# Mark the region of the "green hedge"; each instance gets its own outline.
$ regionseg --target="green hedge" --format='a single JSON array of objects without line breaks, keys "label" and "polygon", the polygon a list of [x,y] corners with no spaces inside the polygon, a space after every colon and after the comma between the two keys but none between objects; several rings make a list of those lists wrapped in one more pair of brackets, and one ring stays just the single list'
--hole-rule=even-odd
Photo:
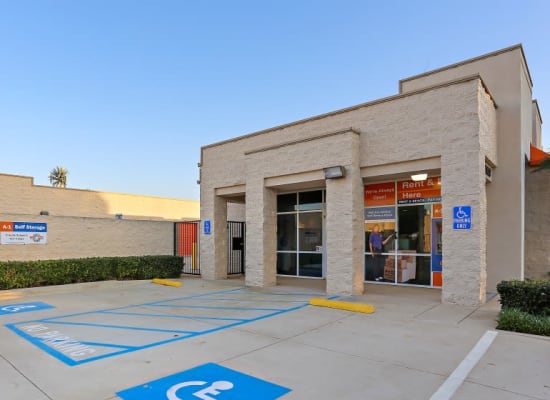
[{"label": "green hedge", "polygon": [[503,310],[513,308],[535,315],[550,316],[550,281],[537,280],[523,281],[513,280],[511,281],[503,281],[497,284],[497,291],[500,296],[500,301]]},{"label": "green hedge", "polygon": [[16,261],[0,262],[0,289],[12,289],[29,287],[109,280],[124,280],[162,278],[178,278],[181,274],[183,263],[182,257],[174,256],[141,256],[139,257],[110,257],[54,260],[24,261]]},{"label": "green hedge", "polygon": [[516,308],[505,308],[500,313],[497,322],[497,329],[532,334],[539,335],[550,336],[550,316],[536,315],[528,313]]}]

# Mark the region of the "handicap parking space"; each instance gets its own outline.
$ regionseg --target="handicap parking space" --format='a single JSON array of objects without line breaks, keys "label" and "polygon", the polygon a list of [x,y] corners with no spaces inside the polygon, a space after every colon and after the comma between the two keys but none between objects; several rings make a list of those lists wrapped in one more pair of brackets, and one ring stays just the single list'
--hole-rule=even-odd
[{"label": "handicap parking space", "polygon": [[227,290],[194,294],[152,302],[129,305],[107,309],[29,320],[6,324],[7,328],[68,365],[73,366],[189,338],[248,323],[305,307],[311,295],[294,294],[290,295],[254,292],[240,287]]},{"label": "handicap parking space", "polygon": [[[11,291],[0,297],[0,308],[7,307],[5,314],[0,314],[0,392],[6,400],[110,400],[277,399],[398,399],[409,398],[428,399],[442,386],[483,334],[494,327],[498,307],[462,308],[441,304],[435,296],[410,295],[382,288],[352,300],[373,303],[377,309],[373,315],[307,305],[311,297],[327,297],[317,290],[290,286],[280,286],[259,290],[245,288],[240,280],[216,281],[189,279],[179,288],[156,285],[149,282],[118,282],[47,289]],[[466,398],[473,393],[482,393],[484,398],[538,399],[545,395],[544,377],[550,376],[550,366],[544,362],[549,353],[536,349],[550,342],[526,336],[501,333],[451,398]],[[528,376],[530,358],[513,364],[511,360],[529,353],[539,376]],[[525,376],[530,388],[513,381],[513,376]],[[498,385],[498,374],[506,374],[508,383]],[[514,365],[523,370],[514,372]]]}]

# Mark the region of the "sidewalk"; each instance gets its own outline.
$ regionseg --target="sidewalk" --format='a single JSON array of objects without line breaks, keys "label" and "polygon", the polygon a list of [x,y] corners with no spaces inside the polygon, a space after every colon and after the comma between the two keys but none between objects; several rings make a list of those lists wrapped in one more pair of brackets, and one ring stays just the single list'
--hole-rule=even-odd
[{"label": "sidewalk", "polygon": [[[281,399],[322,400],[345,399],[429,399],[445,382],[486,332],[493,330],[500,306],[495,298],[481,307],[463,307],[440,304],[438,290],[371,285],[367,286],[367,294],[351,300],[372,303],[376,308],[375,314],[361,314],[307,305],[307,298],[322,295],[316,286],[300,287],[292,284],[259,290],[243,288],[240,280],[214,281],[183,279],[181,289],[153,284],[148,281],[108,282],[17,290],[0,293],[0,305],[42,303],[54,308],[0,315],[0,392],[5,400],[78,400],[119,399],[116,393],[202,365],[212,363],[290,390]],[[499,331],[493,342],[458,387],[452,399],[550,399],[550,338]],[[75,356],[66,350],[77,344],[95,350],[92,355]],[[176,394],[182,398],[200,398],[187,393],[185,387]],[[230,389],[211,398],[230,399]],[[263,394],[254,398],[264,400]]]}]

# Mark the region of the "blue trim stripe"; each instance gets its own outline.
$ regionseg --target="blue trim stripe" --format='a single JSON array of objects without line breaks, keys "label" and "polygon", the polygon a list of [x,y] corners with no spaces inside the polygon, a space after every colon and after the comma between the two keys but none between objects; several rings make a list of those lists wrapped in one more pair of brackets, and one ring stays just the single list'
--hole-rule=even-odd
[{"label": "blue trim stripe", "polygon": [[[100,310],[90,311],[9,324],[6,327],[69,366],[74,366],[182,340],[216,332],[294,311],[308,306],[309,298],[320,294],[271,293],[247,292],[245,288],[239,288],[228,290],[199,294],[171,299]],[[198,330],[185,330],[165,328],[132,326],[113,324],[104,324],[85,321],[87,316],[98,318],[97,315],[121,315],[140,318],[144,317],[167,318],[201,321],[206,325],[210,319],[222,324]],[[62,326],[101,329],[137,331],[162,334],[164,338],[160,336],[143,345],[134,345],[119,343],[98,342],[82,338],[83,334],[80,330],[78,336],[81,340],[71,339],[69,331],[63,332]],[[282,308],[256,307],[242,307],[199,305],[179,305],[171,303],[194,299],[208,301],[230,301],[256,303],[267,302],[280,304]],[[165,313],[130,312],[134,309],[139,310],[145,307],[151,307],[159,310],[170,307],[184,313],[176,315]],[[231,315],[232,313],[241,314],[248,311],[262,314],[249,318],[241,318]],[[195,316],[191,314],[185,315],[185,310],[204,310],[205,315]],[[224,317],[211,316],[207,313],[213,310],[223,310]],[[302,300],[275,299],[281,297],[308,296]],[[80,317],[82,322],[67,321],[68,318]],[[166,338],[166,334],[172,334],[173,337]],[[330,299],[338,298],[332,295]],[[49,325],[56,325],[51,329]]]}]

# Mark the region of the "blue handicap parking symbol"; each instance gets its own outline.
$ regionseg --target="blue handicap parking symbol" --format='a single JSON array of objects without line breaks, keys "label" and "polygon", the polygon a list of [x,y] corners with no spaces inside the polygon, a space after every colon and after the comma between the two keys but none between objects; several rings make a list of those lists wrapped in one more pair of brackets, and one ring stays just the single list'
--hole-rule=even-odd
[{"label": "blue handicap parking symbol", "polygon": [[454,206],[453,209],[453,230],[471,230],[472,216],[471,206]]},{"label": "blue handicap parking symbol", "polygon": [[115,393],[124,400],[153,400],[157,399],[176,400],[221,400],[254,399],[270,400],[277,399],[292,390],[213,363],[209,363],[191,369]]},{"label": "blue handicap parking symbol", "polygon": [[36,311],[41,310],[55,308],[48,304],[41,302],[33,302],[31,303],[26,303],[12,304],[0,306],[0,315],[13,314],[32,311]]}]

